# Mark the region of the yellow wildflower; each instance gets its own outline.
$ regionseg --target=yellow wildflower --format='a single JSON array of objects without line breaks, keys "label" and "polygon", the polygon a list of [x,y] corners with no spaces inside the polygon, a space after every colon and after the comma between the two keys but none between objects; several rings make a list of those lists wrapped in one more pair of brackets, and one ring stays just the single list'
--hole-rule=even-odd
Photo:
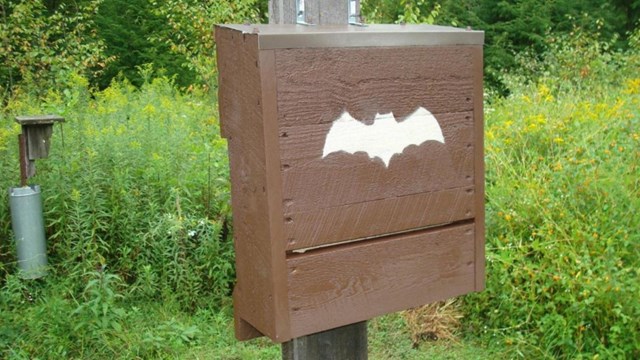
[{"label": "yellow wildflower", "polygon": [[143,108],[143,113],[144,113],[148,115],[153,115],[156,113],[156,109],[154,105],[150,103]]},{"label": "yellow wildflower", "polygon": [[626,81],[626,86],[624,90],[625,95],[626,94],[639,94],[640,92],[640,78],[635,78],[637,79],[630,79]]}]

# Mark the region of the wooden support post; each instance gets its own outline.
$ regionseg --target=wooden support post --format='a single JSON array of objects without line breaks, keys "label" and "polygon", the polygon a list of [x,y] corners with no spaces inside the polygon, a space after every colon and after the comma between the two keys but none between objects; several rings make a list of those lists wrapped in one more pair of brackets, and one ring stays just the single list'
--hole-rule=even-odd
[{"label": "wooden support post", "polygon": [[23,187],[27,186],[28,173],[29,161],[27,157],[27,152],[26,137],[22,133],[18,135],[19,149],[20,176],[20,186]]},{"label": "wooden support post", "polygon": [[[349,13],[349,0],[269,0],[269,22],[272,24],[295,24],[297,20],[296,10],[300,2],[304,4],[304,13],[305,11],[304,21],[309,24],[317,25],[334,24],[347,24]],[[359,4],[359,0],[355,2]]]},{"label": "wooden support post", "polygon": [[[362,322],[294,339],[282,345],[283,360],[333,360],[348,359],[358,360],[367,359],[368,355],[367,344],[367,322]],[[269,22],[273,24],[294,24],[298,22],[298,17],[295,10],[300,7],[300,3],[304,3],[304,22],[311,25],[340,24],[348,24],[350,0],[269,0]],[[360,1],[356,0],[356,5],[358,9]]]},{"label": "wooden support post", "polygon": [[283,360],[340,360],[344,359],[353,360],[367,360],[367,323],[365,321],[318,333],[294,339],[282,345]]}]

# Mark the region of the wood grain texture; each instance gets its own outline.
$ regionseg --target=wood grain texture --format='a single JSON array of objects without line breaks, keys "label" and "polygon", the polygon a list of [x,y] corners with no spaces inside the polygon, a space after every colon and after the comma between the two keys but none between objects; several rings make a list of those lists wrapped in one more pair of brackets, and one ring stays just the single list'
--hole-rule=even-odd
[{"label": "wood grain texture", "polygon": [[[348,13],[348,4],[346,0],[305,0],[306,23],[319,25],[332,24],[344,24],[348,23],[347,15]],[[295,13],[296,7],[296,0],[269,0],[269,7],[270,11],[269,18],[269,23],[274,24],[296,24],[297,18]]]},{"label": "wood grain texture", "polygon": [[296,0],[269,0],[269,24],[296,24]]},{"label": "wood grain texture", "polygon": [[48,157],[50,146],[50,141],[53,131],[53,125],[45,125],[43,126],[23,126],[23,132],[26,136],[27,151],[28,159],[30,160],[34,160]]},{"label": "wood grain texture", "polygon": [[285,211],[285,238],[287,242],[287,250],[291,251],[324,245],[354,239],[359,239],[404,231],[473,218],[476,210],[475,202],[476,196],[473,185],[461,188],[423,193],[400,197],[393,197],[329,208],[319,208],[301,212],[289,213]]},{"label": "wood grain texture", "polygon": [[[432,47],[407,48],[329,49],[276,50],[276,65],[278,76],[278,99],[285,233],[288,251],[372,236],[386,234],[466,219],[475,215],[473,190],[469,188],[476,185],[474,170],[476,159],[474,144],[476,128],[473,107],[477,94],[473,89],[474,47]],[[377,112],[393,112],[399,122],[422,105],[435,114],[446,143],[431,141],[407,147],[402,153],[393,156],[388,168],[378,159],[371,159],[364,151],[353,154],[338,151],[323,158],[323,149],[327,135],[334,121],[345,111],[370,125]]]},{"label": "wood grain texture", "polygon": [[314,6],[309,14],[308,22],[322,25],[327,24],[348,24],[348,1],[344,0],[308,0],[304,2],[310,4],[315,3],[316,6]]},{"label": "wood grain texture", "polygon": [[436,114],[472,111],[473,105],[472,50],[467,46],[433,46],[428,47],[378,48],[361,48],[285,49],[276,51],[276,62],[278,97],[279,123],[282,128],[331,123],[346,110],[355,118],[367,122],[373,121],[376,113],[393,112],[397,118],[403,118],[414,112],[419,105]]},{"label": "wood grain texture", "polygon": [[353,360],[364,360],[368,359],[367,344],[367,322],[360,322],[341,327],[297,338],[282,344],[282,360],[340,360],[344,359]]},{"label": "wood grain texture", "polygon": [[475,287],[474,278],[475,265],[473,224],[461,224],[413,233],[318,250],[314,252],[291,256],[288,261],[292,333],[295,337],[369,319],[376,316],[417,306],[473,291]]},{"label": "wood grain texture", "polygon": [[[217,28],[221,131],[228,140],[231,172],[237,283],[233,298],[237,337],[244,340],[264,334],[278,342],[484,288],[484,178],[482,92],[482,46],[428,46],[397,48],[349,48],[258,50],[258,34]],[[410,146],[392,158],[387,169],[380,159],[372,160],[365,153],[347,154],[339,151],[322,158],[325,137],[335,119],[345,111],[370,124],[377,113],[393,112],[399,121],[421,106],[432,112],[441,126],[445,142],[430,141]],[[293,250],[308,249],[301,255]]]},{"label": "wood grain texture", "polygon": [[282,212],[279,168],[277,139],[274,69],[274,52],[258,53],[257,35],[243,34],[222,28],[216,28],[219,72],[219,103],[222,132],[228,139],[231,174],[237,284],[234,290],[234,309],[236,321],[236,336],[240,339],[247,339],[262,333],[277,341],[289,337],[285,278],[286,273],[283,243],[272,244],[271,240],[282,236],[282,222],[280,216],[272,216]]},{"label": "wood grain texture", "polygon": [[475,159],[474,163],[476,201],[475,202],[475,267],[475,291],[482,291],[485,287],[485,184],[484,147],[484,127],[483,104],[483,50],[481,46],[475,46],[473,50],[474,104],[474,129]]},{"label": "wood grain texture", "polygon": [[280,141],[283,175],[284,198],[289,200],[287,208],[288,212],[303,211],[318,208],[324,208],[433,191],[473,185],[474,145],[472,112],[461,113],[436,115],[441,125],[445,140],[444,144],[433,141],[428,141],[418,146],[412,145],[406,148],[402,154],[394,155],[387,169],[381,159],[371,159],[364,151],[353,154],[342,152],[332,153],[322,159],[323,146],[330,124],[292,127],[281,130]]},{"label": "wood grain texture", "polygon": [[[261,71],[261,79],[264,137],[265,144],[266,180],[266,191],[268,205],[270,250],[271,250],[274,302],[275,329],[271,336],[274,341],[279,342],[291,339],[290,331],[288,305],[287,271],[285,259],[285,251],[286,243],[280,240],[284,238],[284,231],[282,219],[283,203],[282,174],[280,170],[280,155],[278,137],[277,98],[275,71],[275,52],[272,50],[260,51],[259,58],[259,64]],[[255,239],[260,242],[265,239]]]}]

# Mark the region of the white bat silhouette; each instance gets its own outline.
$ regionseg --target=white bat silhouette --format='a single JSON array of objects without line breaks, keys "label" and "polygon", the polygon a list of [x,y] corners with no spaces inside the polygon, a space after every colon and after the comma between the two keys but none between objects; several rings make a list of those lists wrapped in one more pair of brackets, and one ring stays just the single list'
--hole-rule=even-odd
[{"label": "white bat silhouette", "polygon": [[410,145],[419,145],[427,141],[432,140],[445,144],[442,131],[435,117],[426,108],[420,107],[401,122],[396,121],[393,113],[381,114],[376,114],[373,124],[367,125],[355,119],[346,111],[337,119],[333,123],[327,135],[323,151],[323,158],[334,152],[343,151],[352,154],[359,152],[366,152],[370,158],[380,158],[387,168],[393,155],[402,153]]}]

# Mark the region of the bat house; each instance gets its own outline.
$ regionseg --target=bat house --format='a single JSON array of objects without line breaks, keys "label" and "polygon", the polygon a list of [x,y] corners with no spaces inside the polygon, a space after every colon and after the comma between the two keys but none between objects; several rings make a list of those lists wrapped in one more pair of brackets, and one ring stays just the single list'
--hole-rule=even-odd
[{"label": "bat house", "polygon": [[264,335],[279,342],[483,289],[484,285],[484,173],[483,150],[483,32],[428,25],[311,26],[295,25],[223,25],[215,28],[219,74],[219,102],[221,133],[228,141],[232,188],[233,221],[237,279],[233,297],[237,337],[242,340]]}]

